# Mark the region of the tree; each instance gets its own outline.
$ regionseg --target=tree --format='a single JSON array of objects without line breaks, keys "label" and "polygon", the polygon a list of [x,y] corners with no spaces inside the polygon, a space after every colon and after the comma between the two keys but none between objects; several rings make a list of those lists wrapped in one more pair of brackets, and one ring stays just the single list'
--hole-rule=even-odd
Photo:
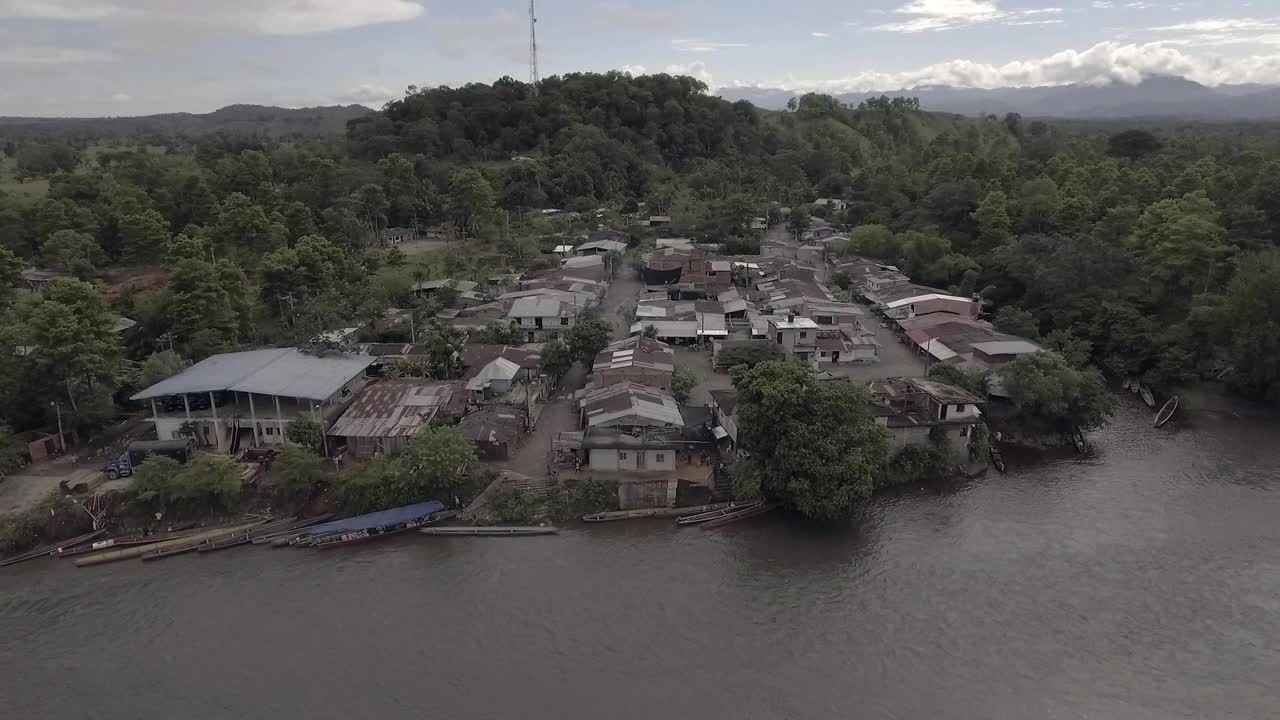
[{"label": "tree", "polygon": [[796,207],[791,209],[788,221],[788,229],[793,233],[799,234],[808,229],[810,225],[810,217],[808,212],[804,208]]},{"label": "tree", "polygon": [[234,508],[240,497],[242,490],[240,465],[230,456],[214,453],[200,453],[182,469],[174,480],[174,492],[172,499],[177,507],[193,515],[224,511]]},{"label": "tree", "polygon": [[1021,355],[1000,370],[1008,397],[1017,410],[1021,422],[1044,431],[1052,429],[1069,432],[1076,428],[1090,430],[1102,426],[1113,411],[1113,400],[1100,373],[1094,368],[1075,368],[1062,355],[1049,351]]},{"label": "tree", "polygon": [[67,397],[74,411],[78,412],[81,401],[95,395],[104,396],[115,383],[120,357],[119,339],[113,331],[113,321],[92,285],[75,280],[59,279],[48,286],[29,310],[26,321],[34,351],[32,357],[35,367]]},{"label": "tree", "polygon": [[340,506],[349,512],[363,513],[430,500],[439,500],[448,504],[466,488],[471,478],[471,470],[476,464],[475,446],[463,432],[454,427],[434,427],[421,431],[410,440],[404,452],[394,458],[379,456],[356,472],[344,474],[337,481],[337,495]]},{"label": "tree", "polygon": [[219,260],[217,265],[195,258],[181,260],[173,267],[170,278],[172,329],[183,355],[190,357],[199,358],[234,347],[244,322],[242,301],[249,299],[235,294],[248,291],[243,286],[236,287],[235,278],[243,279],[243,272],[227,260]]},{"label": "tree", "polygon": [[1215,204],[1201,191],[1175,199],[1167,199],[1151,205],[1138,220],[1136,234],[1139,245],[1138,253],[1152,278],[1161,283],[1166,293],[1181,293],[1188,296],[1194,291],[1203,291],[1211,279],[1208,271],[1212,263],[1226,254],[1227,249],[1223,243],[1226,233],[1219,223],[1219,213]]},{"label": "tree", "polygon": [[989,394],[989,389],[986,373],[978,370],[971,370],[959,366],[939,363],[930,366],[927,372],[928,377],[966,390],[980,398],[986,398]]},{"label": "tree", "polygon": [[758,479],[764,497],[779,501],[810,517],[822,519],[844,518],[871,493],[886,461],[887,436],[868,414],[869,397],[865,389],[851,383],[815,381],[807,368],[793,362],[768,361],[749,368],[738,366],[732,372],[734,385],[738,390],[739,442],[750,456],[735,467],[735,475],[740,472]]},{"label": "tree", "polygon": [[688,404],[691,391],[697,383],[697,379],[691,371],[686,368],[680,367],[674,370],[671,380],[671,391],[673,396],[678,403],[682,405]]},{"label": "tree", "polygon": [[574,356],[569,346],[559,339],[552,339],[544,343],[541,353],[540,370],[557,382],[570,368],[574,361]]},{"label": "tree", "polygon": [[143,363],[138,376],[139,387],[145,388],[177,374],[189,366],[190,362],[174,351],[165,350],[149,355]]},{"label": "tree", "polygon": [[1220,342],[1226,345],[1227,355],[1235,368],[1230,377],[1233,383],[1255,396],[1273,399],[1280,397],[1280,281],[1280,251],[1273,250],[1247,259],[1227,287],[1219,310],[1214,314]]},{"label": "tree", "polygon": [[993,325],[998,331],[1012,335],[1030,339],[1037,339],[1040,335],[1038,324],[1034,315],[1027,310],[1013,306],[1004,306],[997,311],[993,319]]},{"label": "tree", "polygon": [[296,503],[305,501],[312,496],[324,477],[325,461],[314,453],[295,446],[290,446],[283,449],[271,463],[270,478],[274,496],[277,501],[285,503]]},{"label": "tree", "polygon": [[1162,146],[1158,139],[1149,131],[1135,129],[1121,132],[1110,136],[1107,141],[1107,154],[1116,157],[1122,157],[1131,160],[1137,160],[1160,151]]},{"label": "tree", "polygon": [[4,480],[5,476],[22,467],[24,463],[24,452],[23,445],[13,433],[9,425],[0,422],[0,481]]},{"label": "tree", "polygon": [[902,250],[901,244],[890,229],[884,225],[872,224],[855,227],[850,233],[850,242],[849,246],[852,252],[875,258],[890,260],[896,260],[901,256]]},{"label": "tree", "polygon": [[288,423],[285,429],[285,437],[290,442],[303,447],[314,453],[320,453],[324,443],[324,430],[319,423],[309,418],[299,417]]},{"label": "tree", "polygon": [[142,462],[134,468],[134,474],[128,490],[134,500],[157,512],[165,512],[175,497],[175,482],[183,466],[175,459],[165,456],[150,454]]},{"label": "tree", "polygon": [[1022,226],[1028,231],[1044,231],[1048,229],[1060,206],[1061,201],[1058,186],[1051,177],[1040,177],[1029,181],[1023,185],[1021,195],[1021,210]]},{"label": "tree", "polygon": [[1006,193],[999,191],[992,191],[985,196],[973,214],[973,218],[977,225],[982,248],[991,248],[1001,245],[1008,241],[1011,235],[1011,229],[1012,223],[1007,210],[1008,203]]},{"label": "tree", "polygon": [[612,325],[602,317],[598,310],[592,309],[581,314],[566,334],[567,344],[573,357],[577,360],[589,365],[599,353],[609,344],[612,331]]},{"label": "tree", "polygon": [[102,250],[92,236],[72,230],[60,230],[48,236],[41,248],[41,253],[47,266],[51,268],[75,275],[84,279],[89,277],[94,273],[95,269],[104,259]]},{"label": "tree", "polygon": [[22,276],[24,265],[12,251],[0,246],[0,307],[4,307],[11,300],[14,290]]},{"label": "tree", "polygon": [[124,215],[119,220],[119,230],[122,248],[122,260],[132,263],[153,263],[166,248],[170,235],[169,225],[163,216],[155,210],[145,210]]},{"label": "tree", "polygon": [[492,187],[478,170],[467,168],[456,171],[451,175],[446,203],[451,216],[464,234],[477,234],[495,210],[495,199]]}]

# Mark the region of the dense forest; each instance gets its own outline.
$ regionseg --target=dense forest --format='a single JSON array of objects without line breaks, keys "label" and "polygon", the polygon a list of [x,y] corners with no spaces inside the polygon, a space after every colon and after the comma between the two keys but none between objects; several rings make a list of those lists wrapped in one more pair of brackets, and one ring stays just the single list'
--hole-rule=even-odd
[{"label": "dense forest", "polygon": [[[46,424],[55,399],[72,428],[88,432],[101,425],[131,388],[214,352],[260,344],[302,342],[321,330],[371,322],[389,307],[412,307],[411,283],[430,276],[478,277],[504,263],[518,269],[539,263],[555,232],[594,229],[598,218],[544,219],[535,209],[596,210],[612,223],[639,209],[673,216],[671,233],[726,240],[746,235],[750,216],[794,206],[796,224],[812,213],[845,227],[851,240],[845,251],[898,264],[918,282],[984,297],[999,328],[1041,339],[1078,363],[1094,363],[1113,375],[1140,375],[1152,385],[1173,385],[1213,377],[1251,398],[1280,396],[1280,126],[1103,129],[1025,121],[1018,116],[970,118],[922,112],[912,99],[874,99],[851,108],[828,96],[806,95],[783,113],[710,97],[694,78],[611,73],[555,76],[534,87],[509,79],[454,88],[414,88],[379,112],[353,116],[342,135],[217,132],[197,136],[119,133],[80,125],[72,136],[0,136],[0,287],[4,288],[0,338],[8,347],[0,372],[0,420],[19,430]],[[378,229],[446,226],[467,251],[408,258],[375,242]],[[19,292],[22,270],[32,267],[71,275],[38,292]],[[848,210],[828,215],[813,199],[845,198]],[[111,329],[117,315],[139,323],[124,339]]]}]

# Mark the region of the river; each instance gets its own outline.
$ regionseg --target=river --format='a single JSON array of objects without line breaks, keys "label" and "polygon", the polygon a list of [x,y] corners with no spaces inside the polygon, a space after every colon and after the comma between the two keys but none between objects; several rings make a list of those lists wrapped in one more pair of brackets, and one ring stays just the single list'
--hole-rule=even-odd
[{"label": "river", "polygon": [[1150,413],[1125,400],[1111,427],[1092,436],[1098,450],[1092,459],[1045,461],[943,489],[920,489],[877,498],[853,523],[820,529],[777,515],[716,532],[646,521],[567,529],[555,538],[405,538],[325,552],[247,548],[144,565],[136,561],[88,569],[46,559],[0,573],[0,711],[5,717],[49,719],[222,718],[735,718],[1276,718],[1280,704],[1280,424],[1206,414],[1170,432],[1150,429]]}]

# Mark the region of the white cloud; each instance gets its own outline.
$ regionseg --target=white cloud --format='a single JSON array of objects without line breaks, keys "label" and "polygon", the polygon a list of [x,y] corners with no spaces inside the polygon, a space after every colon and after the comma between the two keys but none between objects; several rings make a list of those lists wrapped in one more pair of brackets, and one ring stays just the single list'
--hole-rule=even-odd
[{"label": "white cloud", "polygon": [[866,72],[828,80],[774,80],[755,83],[734,83],[739,86],[777,87],[800,91],[852,92],[901,89],[924,85],[942,85],[979,88],[1080,84],[1136,83],[1151,76],[1180,76],[1211,86],[1227,83],[1280,83],[1280,53],[1227,60],[1220,57],[1192,55],[1165,43],[1126,44],[1103,42],[1081,51],[1068,50],[1040,58],[995,65],[965,60],[955,60],[897,73]]},{"label": "white cloud", "polygon": [[700,80],[707,85],[710,90],[715,90],[713,76],[702,61],[695,61],[687,64],[674,64],[668,65],[665,69],[666,73],[672,75],[679,75],[690,76]]},{"label": "white cloud", "polygon": [[0,0],[0,17],[16,17],[57,21],[100,21],[111,29],[162,34],[177,31],[200,32],[229,29],[254,34],[277,35],[299,35],[343,30],[375,24],[412,20],[425,15],[425,6],[417,0],[223,0],[196,2],[176,2],[172,0],[130,0],[127,7],[94,0]]},{"label": "white cloud", "polygon": [[1063,13],[1063,9],[1055,7],[1043,8],[1002,10],[994,0],[913,0],[893,12],[908,19],[871,26],[872,30],[902,33],[914,33],[951,30],[981,24],[1032,25],[1056,24],[1062,21],[1052,17]]},{"label": "white cloud", "polygon": [[645,65],[634,65],[628,64],[620,67],[619,70],[623,72],[628,73],[634,76],[638,76],[648,74]]},{"label": "white cloud", "polygon": [[341,104],[358,104],[378,108],[391,100],[399,98],[402,94],[382,85],[365,83],[349,89],[335,97],[332,101]]},{"label": "white cloud", "polygon": [[1173,25],[1149,28],[1153,31],[1162,31],[1215,32],[1261,30],[1275,30],[1280,29],[1280,19],[1236,18],[1206,18]]},{"label": "white cloud", "polygon": [[830,37],[830,33],[814,31],[815,32],[811,32],[812,37],[819,38],[826,38]]},{"label": "white cloud", "polygon": [[35,47],[14,47],[0,48],[0,65],[23,65],[42,66],[73,65],[112,62],[118,59],[113,54],[106,52],[77,48],[39,46]]},{"label": "white cloud", "polygon": [[715,42],[692,38],[680,38],[671,41],[673,49],[683,52],[708,53],[713,53],[723,49],[744,48],[749,46],[745,43],[729,42]]},{"label": "white cloud", "polygon": [[1099,9],[1110,9],[1114,8],[1114,3],[1110,0],[1096,0],[1092,3],[1092,7]]},{"label": "white cloud", "polygon": [[1203,18],[1178,24],[1148,28],[1149,31],[1162,34],[1161,41],[1169,44],[1187,46],[1210,46],[1254,44],[1263,45],[1280,45],[1280,18]]}]

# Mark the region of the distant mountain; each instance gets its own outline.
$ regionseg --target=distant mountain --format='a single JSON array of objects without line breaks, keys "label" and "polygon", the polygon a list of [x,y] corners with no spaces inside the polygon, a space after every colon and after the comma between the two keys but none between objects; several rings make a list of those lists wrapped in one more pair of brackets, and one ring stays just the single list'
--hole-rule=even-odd
[{"label": "distant mountain", "polygon": [[[855,106],[866,98],[884,95],[918,97],[923,109],[969,115],[1018,113],[1029,116],[1087,119],[1153,118],[1178,118],[1216,120],[1245,120],[1280,119],[1280,87],[1256,84],[1210,87],[1179,77],[1152,77],[1134,85],[1119,83],[1102,86],[1078,85],[982,89],[941,86],[923,86],[892,91],[842,94],[836,97]],[[769,88],[722,88],[719,95],[729,100],[745,99],[764,109],[783,109],[790,98],[801,93]]]},{"label": "distant mountain", "polygon": [[129,117],[67,118],[0,117],[0,138],[26,139],[51,136],[124,137],[143,135],[200,135],[221,132],[262,134],[275,137],[343,134],[348,120],[372,113],[369,108],[359,105],[302,108],[296,109],[254,105],[231,105],[206,114],[176,113]]}]

